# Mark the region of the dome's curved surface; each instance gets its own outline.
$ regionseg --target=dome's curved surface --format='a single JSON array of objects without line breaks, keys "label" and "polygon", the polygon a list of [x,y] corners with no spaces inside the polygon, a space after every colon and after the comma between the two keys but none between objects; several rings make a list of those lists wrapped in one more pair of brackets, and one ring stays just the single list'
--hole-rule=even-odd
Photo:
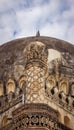
[{"label": "dome's curved surface", "polygon": [[7,51],[13,52],[13,50],[14,48],[17,52],[17,50],[20,51],[24,49],[22,48],[26,46],[26,45],[31,43],[32,42],[38,41],[42,42],[47,45],[48,48],[51,48],[56,49],[62,52],[62,51],[69,52],[72,54],[74,54],[74,45],[70,43],[63,40],[49,37],[41,36],[37,36],[33,37],[27,37],[14,40],[6,43],[0,46],[0,53],[4,52],[3,51],[7,53]]},{"label": "dome's curved surface", "polygon": [[[0,46],[0,79],[7,77],[5,78],[7,78],[8,73],[10,70],[12,74],[13,68],[13,67],[16,61],[17,61],[17,65],[19,61],[22,57],[23,59],[23,51],[25,47],[26,46],[32,42],[38,41],[44,43],[48,49],[53,49],[57,50],[61,52],[69,52],[73,59],[74,59],[74,45],[71,44],[65,41],[59,39],[47,37],[38,36],[40,37],[38,37],[34,36],[36,37],[31,37],[23,38],[11,41],[7,43],[4,43],[6,44]],[[22,61],[23,63],[23,60]]]}]

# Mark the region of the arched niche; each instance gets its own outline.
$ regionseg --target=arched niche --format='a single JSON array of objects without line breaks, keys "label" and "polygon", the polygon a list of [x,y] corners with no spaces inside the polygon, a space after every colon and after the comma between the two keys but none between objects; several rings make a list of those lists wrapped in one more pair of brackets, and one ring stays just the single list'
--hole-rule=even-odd
[{"label": "arched niche", "polygon": [[0,82],[0,96],[4,95],[4,90],[2,82]]},{"label": "arched niche", "polygon": [[74,83],[72,83],[71,88],[71,96],[74,96]]},{"label": "arched niche", "polygon": [[26,76],[22,76],[19,80],[19,86],[22,90],[23,87],[25,87],[26,81]]},{"label": "arched niche", "polygon": [[9,94],[11,92],[15,92],[15,83],[13,79],[9,79],[7,82],[6,87],[6,93]]},{"label": "arched niche", "polygon": [[58,122],[61,122],[62,124],[62,119],[61,114],[62,113],[58,112]]},{"label": "arched niche", "polygon": [[69,117],[68,116],[64,116],[64,125],[68,127],[71,127],[71,123]]},{"label": "arched niche", "polygon": [[49,76],[46,81],[46,89],[48,89],[48,90],[53,88],[55,85],[55,80],[54,76]]},{"label": "arched niche", "polygon": [[67,79],[62,79],[62,80],[59,84],[59,90],[63,92],[67,95],[69,91],[69,84]]},{"label": "arched niche", "polygon": [[6,126],[8,124],[8,120],[6,115],[5,115],[2,120],[2,124],[1,122],[2,127]]}]

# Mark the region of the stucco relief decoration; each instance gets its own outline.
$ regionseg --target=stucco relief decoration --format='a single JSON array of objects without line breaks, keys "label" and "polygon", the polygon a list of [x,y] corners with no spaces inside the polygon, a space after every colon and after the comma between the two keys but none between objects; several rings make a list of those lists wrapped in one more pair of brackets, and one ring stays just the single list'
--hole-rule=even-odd
[{"label": "stucco relief decoration", "polygon": [[25,62],[25,68],[27,80],[26,83],[27,83],[26,94],[26,98],[27,102],[36,102],[43,101],[44,99],[44,92],[45,80],[47,76],[48,72],[48,66],[47,61],[48,63],[47,54],[48,56],[47,52],[46,47],[43,43],[39,42],[36,42],[32,43],[25,48],[24,52],[25,58],[24,56]]}]

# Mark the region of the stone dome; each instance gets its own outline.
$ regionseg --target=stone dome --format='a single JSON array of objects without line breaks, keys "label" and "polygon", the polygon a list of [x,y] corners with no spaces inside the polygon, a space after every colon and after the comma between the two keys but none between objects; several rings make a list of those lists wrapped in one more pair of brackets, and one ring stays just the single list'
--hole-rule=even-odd
[{"label": "stone dome", "polygon": [[[56,50],[60,52],[66,52],[70,53],[70,54],[72,58],[73,61],[74,59],[74,45],[71,44],[65,41],[54,38],[41,36],[37,36],[33,37],[30,37],[18,39],[11,41],[0,46],[0,80],[7,80],[8,77],[15,77],[15,72],[16,74],[17,69],[13,69],[18,66],[21,70],[22,69],[21,71],[23,71],[24,68],[20,68],[23,67],[20,65],[24,65],[24,59],[25,61],[24,57],[23,52],[26,46],[30,44],[32,42],[37,42],[35,41],[42,42],[44,45],[45,43],[46,48],[48,49],[52,49]],[[19,74],[17,78],[18,80],[19,76]]]},{"label": "stone dome", "polygon": [[38,34],[34,37],[30,37],[18,39],[11,41],[0,46],[0,109],[0,115],[1,113],[0,120],[0,126],[1,130],[17,130],[21,129],[30,130],[29,128],[38,129],[53,129],[55,130],[59,128],[61,130],[69,130],[74,129],[74,119],[73,121],[74,115],[74,45],[71,44],[65,41],[54,38],[48,37],[40,36],[39,31]]}]

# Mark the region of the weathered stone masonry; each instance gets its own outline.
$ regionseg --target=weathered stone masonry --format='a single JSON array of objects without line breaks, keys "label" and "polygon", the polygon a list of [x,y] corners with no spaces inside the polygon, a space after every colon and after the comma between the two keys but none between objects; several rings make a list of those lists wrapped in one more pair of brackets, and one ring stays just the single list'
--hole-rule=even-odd
[{"label": "weathered stone masonry", "polygon": [[70,130],[74,130],[74,76],[74,46],[64,41],[52,38],[37,36],[35,37],[25,38],[12,41],[1,46],[0,47],[0,129],[3,130],[40,130]]}]

